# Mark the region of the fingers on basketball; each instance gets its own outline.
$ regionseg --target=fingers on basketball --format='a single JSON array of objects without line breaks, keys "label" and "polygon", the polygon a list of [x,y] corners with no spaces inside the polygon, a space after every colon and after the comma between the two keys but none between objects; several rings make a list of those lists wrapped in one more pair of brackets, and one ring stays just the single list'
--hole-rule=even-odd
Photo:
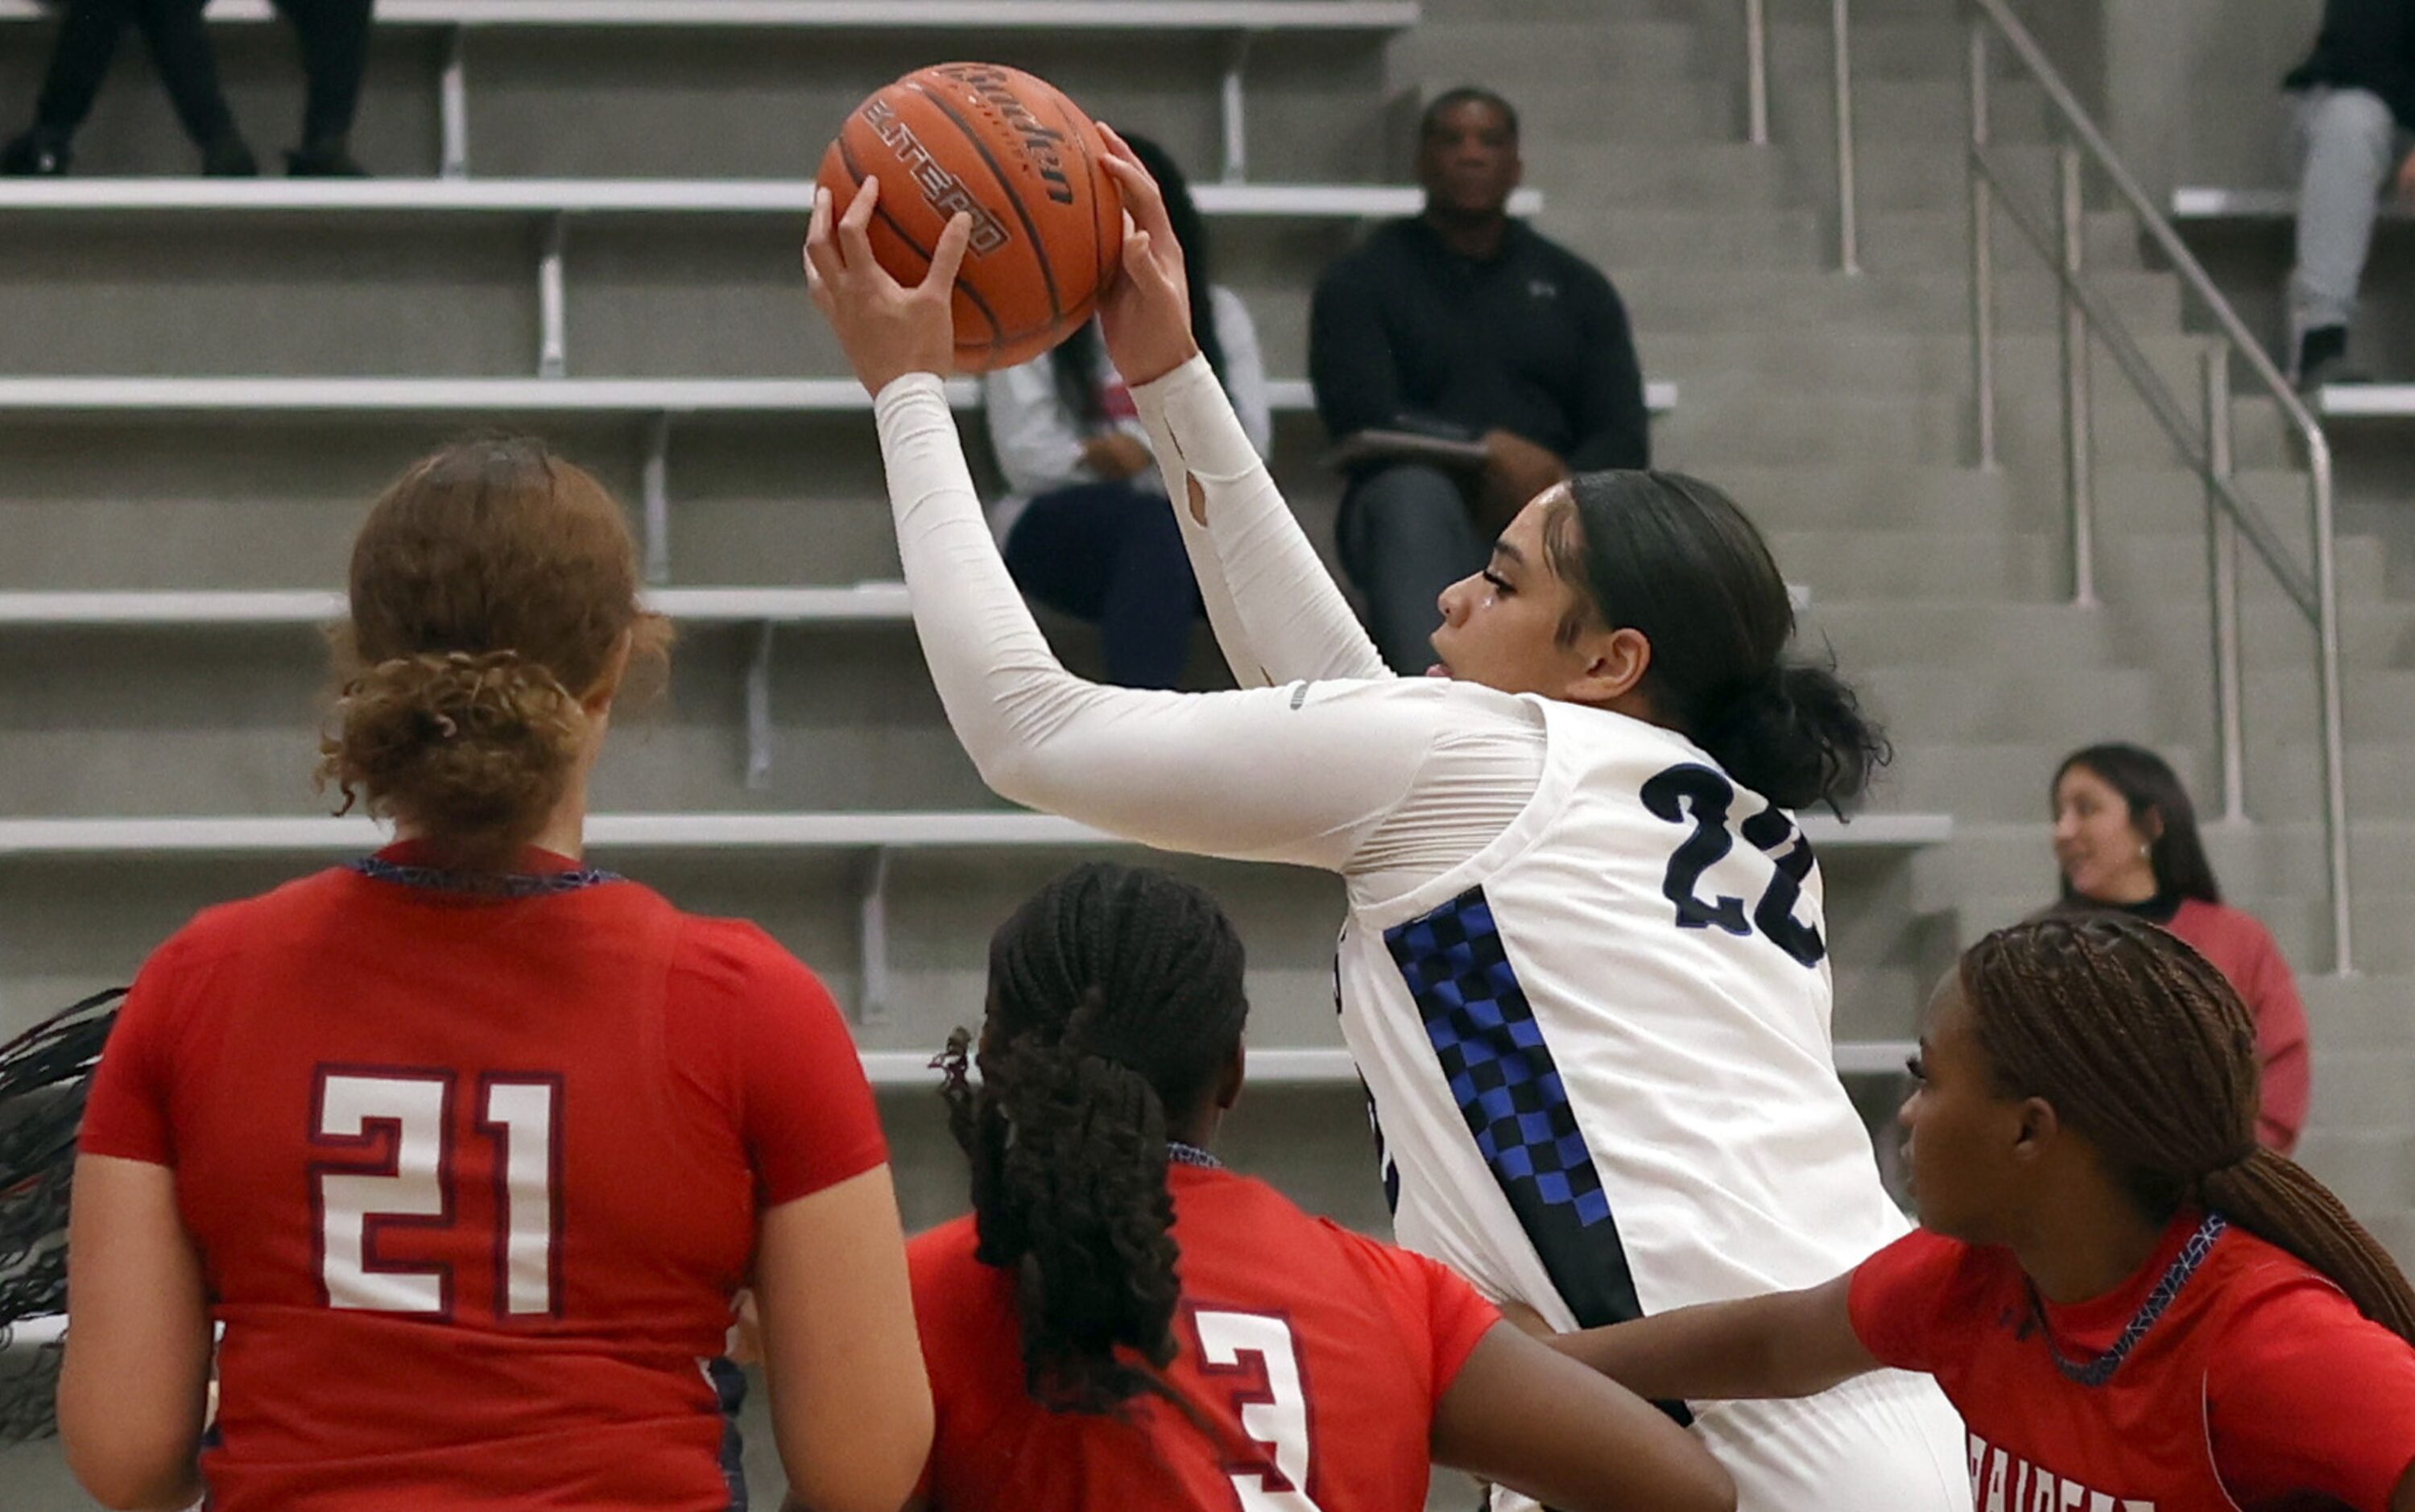
[{"label": "fingers on basketball", "polygon": [[951,296],[974,230],[972,217],[968,214],[960,212],[952,217],[936,245],[928,272],[921,286],[925,294],[945,298]]}]

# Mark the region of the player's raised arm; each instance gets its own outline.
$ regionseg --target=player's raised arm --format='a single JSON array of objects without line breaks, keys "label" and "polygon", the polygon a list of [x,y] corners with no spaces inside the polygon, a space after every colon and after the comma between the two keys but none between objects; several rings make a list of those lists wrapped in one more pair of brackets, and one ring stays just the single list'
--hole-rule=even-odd
[{"label": "player's raised arm", "polygon": [[[1363,684],[1188,695],[1099,686],[1071,675],[1056,659],[1007,573],[976,496],[941,381],[953,357],[949,290],[967,240],[961,220],[942,240],[928,277],[909,290],[875,262],[865,230],[879,190],[870,180],[840,218],[820,200],[806,249],[812,287],[876,405],[903,566],[924,653],[952,726],[987,783],[1004,796],[1165,848],[1343,869],[1366,834],[1404,798],[1448,716],[1436,701],[1367,696]],[[1388,677],[1375,691],[1398,693]]]},{"label": "player's raised arm", "polygon": [[1261,670],[1266,681],[1383,678],[1391,675],[1297,521],[1193,339],[1183,254],[1157,185],[1128,143],[1102,124],[1113,154],[1104,164],[1123,193],[1128,218],[1120,272],[1100,298],[1100,322],[1110,358],[1131,386],[1165,478],[1215,631],[1236,676],[1247,684]]}]

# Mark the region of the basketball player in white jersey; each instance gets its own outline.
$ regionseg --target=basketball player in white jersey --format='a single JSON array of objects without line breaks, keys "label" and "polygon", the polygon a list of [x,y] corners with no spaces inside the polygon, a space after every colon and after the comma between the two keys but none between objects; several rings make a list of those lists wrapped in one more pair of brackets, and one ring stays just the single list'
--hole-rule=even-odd
[{"label": "basketball player in white jersey", "polygon": [[[1787,808],[1854,795],[1884,746],[1832,674],[1781,660],[1793,621],[1785,585],[1752,525],[1716,489],[1672,474],[1593,473],[1538,497],[1502,535],[1488,571],[1447,591],[1433,678],[1391,678],[1296,523],[1191,339],[1179,256],[1152,185],[1128,161],[1115,168],[1134,221],[1102,316],[1111,357],[1134,388],[1239,691],[1197,695],[1095,686],[1063,670],[1034,625],[986,530],[940,381],[952,355],[949,295],[965,228],[943,239],[932,277],[909,291],[877,267],[864,232],[870,191],[839,221],[821,202],[806,250],[815,292],[875,400],[904,566],[923,648],[952,725],[987,782],[1003,796],[1167,849],[1326,867],[1348,883],[1339,976],[1342,1025],[1386,1139],[1398,1239],[1566,1329],[1825,1280],[1909,1230],[1881,1188],[1866,1130],[1834,1073],[1820,873]],[[1928,1381],[1893,1373],[1798,1402],[1670,1404],[1734,1475],[1745,1512],[1968,1512],[1959,1420]]]}]

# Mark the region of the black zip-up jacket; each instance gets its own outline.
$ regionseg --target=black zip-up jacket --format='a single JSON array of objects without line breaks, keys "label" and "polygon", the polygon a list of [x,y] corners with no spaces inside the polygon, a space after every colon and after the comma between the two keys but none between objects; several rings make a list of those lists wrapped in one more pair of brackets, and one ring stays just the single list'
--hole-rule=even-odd
[{"label": "black zip-up jacket", "polygon": [[2401,127],[2415,132],[2415,5],[2407,0],[2327,0],[2322,22],[2311,55],[2284,80],[2285,89],[2299,90],[2318,85],[2367,89],[2384,100]]},{"label": "black zip-up jacket", "polygon": [[1368,428],[1405,428],[1472,439],[1492,428],[1506,429],[1559,454],[1572,471],[1648,467],[1650,445],[1642,380],[1627,313],[1607,277],[1579,257],[1515,221],[1495,258],[1479,262],[1457,255],[1420,219],[1389,221],[1325,272],[1314,293],[1310,334],[1310,367],[1319,413],[1336,440]]}]

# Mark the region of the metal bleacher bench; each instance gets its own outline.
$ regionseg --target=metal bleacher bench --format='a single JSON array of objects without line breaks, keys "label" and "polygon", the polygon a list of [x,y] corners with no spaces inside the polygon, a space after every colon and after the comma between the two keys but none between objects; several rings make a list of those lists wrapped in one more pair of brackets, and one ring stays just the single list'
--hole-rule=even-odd
[{"label": "metal bleacher bench", "polygon": [[[859,852],[871,858],[859,901],[863,991],[858,1017],[878,1020],[890,1001],[887,878],[889,855],[899,850],[1077,848],[1128,844],[1072,821],[1027,811],[962,812],[724,813],[605,814],[589,818],[586,833],[592,847],[604,854],[748,850]],[[264,856],[300,858],[358,854],[383,843],[381,828],[364,817],[214,816],[210,817],[0,818],[0,864],[53,859]],[[1944,843],[1952,834],[1950,816],[1874,814],[1843,824],[1826,816],[1804,816],[1799,823],[1814,846],[1824,851],[1908,852]],[[1318,1048],[1252,1051],[1253,1081],[1319,1084],[1356,1080],[1346,1051]],[[1882,1041],[1837,1045],[1838,1069],[1848,1074],[1881,1074],[1898,1066],[1909,1046]],[[918,1084],[927,1081],[927,1053],[868,1053],[866,1064],[877,1084]]]},{"label": "metal bleacher bench", "polygon": [[[531,217],[545,225],[534,271],[539,310],[536,373],[551,379],[566,375],[569,361],[568,292],[571,222],[652,217],[785,217],[802,224],[811,212],[815,186],[811,180],[515,179],[254,180],[122,178],[0,180],[0,217],[305,214],[316,217]],[[1413,215],[1422,203],[1422,191],[1412,186],[1360,184],[1256,184],[1226,182],[1196,185],[1193,196],[1202,214],[1220,217],[1362,219]],[[1531,216],[1542,206],[1540,194],[1522,188],[1511,199],[1512,213]]]},{"label": "metal bleacher bench", "polygon": [[[769,785],[775,747],[772,678],[775,632],[793,627],[908,626],[912,621],[910,600],[903,581],[877,580],[839,586],[657,588],[647,594],[649,607],[688,626],[736,625],[755,627],[756,636],[744,683],[747,786],[758,789]],[[342,592],[322,590],[210,591],[0,591],[0,631],[179,630],[322,626],[339,620],[347,610]],[[1797,584],[1789,590],[1797,612],[1808,605],[1808,591]]]},{"label": "metal bleacher bench", "polygon": [[[1221,97],[1224,178],[1238,181],[1246,174],[1245,67],[1252,39],[1262,35],[1303,32],[1389,34],[1416,25],[1419,8],[1412,0],[378,0],[378,25],[439,31],[445,37],[445,61],[439,79],[440,159],[447,178],[469,173],[468,34],[481,29],[811,29],[892,34],[907,30],[978,35],[999,32],[1176,32],[1228,38]],[[206,11],[210,21],[258,24],[274,18],[268,0],[220,0]],[[32,21],[47,13],[36,0],[0,0],[0,22]]]},{"label": "metal bleacher bench", "polygon": [[[349,415],[391,414],[493,418],[578,415],[620,415],[645,422],[644,463],[640,484],[647,579],[660,584],[669,576],[670,495],[668,459],[672,419],[702,414],[825,414],[868,412],[871,400],[852,379],[597,379],[186,377],[0,377],[0,419],[61,415]],[[1268,388],[1275,413],[1302,414],[1313,410],[1312,393],[1305,380],[1275,380]],[[1673,382],[1646,384],[1646,407],[1657,415],[1674,410],[1678,391]],[[979,404],[979,386],[960,379],[951,383],[951,398],[962,410]]]}]

